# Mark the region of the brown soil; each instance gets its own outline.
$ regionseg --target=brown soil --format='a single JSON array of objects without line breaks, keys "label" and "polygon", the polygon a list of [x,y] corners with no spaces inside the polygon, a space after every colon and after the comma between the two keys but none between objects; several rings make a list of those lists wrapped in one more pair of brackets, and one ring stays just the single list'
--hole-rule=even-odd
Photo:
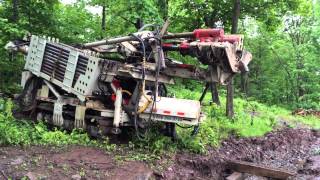
[{"label": "brown soil", "polygon": [[35,146],[23,149],[19,147],[2,147],[0,151],[0,168],[1,170],[0,179],[5,179],[9,178],[16,179],[20,179],[23,177],[27,177],[30,179],[50,179],[54,180],[61,179],[113,179],[117,180],[130,179],[145,179],[153,174],[150,168],[142,162],[135,162],[131,161],[125,162],[117,162],[112,155],[106,153],[102,150],[94,148],[84,147],[53,148],[47,147],[40,147]]},{"label": "brown soil", "polygon": [[[20,179],[26,176],[30,179],[120,179],[118,180],[142,179],[223,179],[231,173],[226,167],[227,160],[233,159],[253,162],[271,167],[280,168],[292,171],[297,172],[297,176],[292,179],[307,179],[320,178],[320,132],[307,129],[288,129],[280,130],[270,133],[263,137],[255,138],[243,138],[241,139],[233,137],[223,142],[219,149],[211,149],[207,155],[203,155],[179,152],[174,157],[165,157],[155,164],[155,166],[164,166],[165,162],[169,159],[173,161],[169,166],[165,164],[165,169],[161,172],[152,171],[148,164],[144,162],[134,161],[120,161],[115,159],[115,153],[108,153],[100,149],[88,147],[75,146],[64,148],[34,146],[25,148],[19,147],[0,147],[0,179]],[[252,175],[246,179],[255,179]],[[162,169],[158,167],[153,167],[152,169]]]}]

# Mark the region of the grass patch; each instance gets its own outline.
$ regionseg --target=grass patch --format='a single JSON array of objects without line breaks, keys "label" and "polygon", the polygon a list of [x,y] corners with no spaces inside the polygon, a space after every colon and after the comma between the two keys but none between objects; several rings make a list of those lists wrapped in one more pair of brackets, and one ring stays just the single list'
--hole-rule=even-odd
[{"label": "grass patch", "polygon": [[297,115],[293,116],[291,115],[287,115],[285,116],[281,116],[281,119],[283,119],[287,121],[288,122],[290,122],[293,127],[305,126],[310,127],[314,129],[320,129],[320,121],[319,117],[313,116],[312,115],[306,116],[301,116]]},{"label": "grass patch", "polygon": [[320,119],[314,116],[307,116],[303,117],[299,116],[295,116],[296,120],[297,121],[309,126],[314,128],[315,129],[320,129]]}]

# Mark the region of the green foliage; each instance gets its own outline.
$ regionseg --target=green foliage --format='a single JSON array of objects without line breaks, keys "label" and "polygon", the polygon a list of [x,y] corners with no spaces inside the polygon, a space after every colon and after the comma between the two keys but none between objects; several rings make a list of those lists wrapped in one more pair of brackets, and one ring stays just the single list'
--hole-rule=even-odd
[{"label": "green foliage", "polygon": [[[16,93],[19,89],[18,85],[15,83],[11,83],[14,82],[19,82],[20,78],[20,74],[16,73],[21,71],[24,64],[23,60],[21,56],[14,56],[14,54],[11,54],[5,51],[3,47],[10,40],[23,35],[26,32],[23,30],[21,30],[17,24],[10,23],[8,19],[2,18],[0,15],[0,35],[1,33],[0,40],[0,91],[8,93],[10,92],[12,93]],[[1,15],[1,10],[0,13]]]},{"label": "green foliage", "polygon": [[[209,1],[205,0],[176,0],[174,1],[169,1],[169,15],[175,25],[175,29],[180,31],[183,30],[188,30],[190,31],[196,28],[205,27],[218,27],[216,26],[224,27],[228,32],[231,28],[231,24],[233,9],[233,1],[225,1],[213,0]],[[241,1],[241,14],[240,19],[244,19],[249,16],[249,17],[253,17],[267,25],[270,29],[274,29],[277,25],[281,23],[281,19],[284,14],[289,10],[295,12],[299,10],[299,6],[305,1],[297,0],[289,0],[291,1],[283,0],[274,1],[254,0],[248,0],[244,1]]]},{"label": "green foliage", "polygon": [[96,15],[92,14],[85,9],[86,4],[81,2],[71,5],[59,5],[59,10],[56,15],[56,20],[59,25],[59,31],[57,31],[56,36],[61,39],[62,42],[75,44],[78,43],[82,43],[90,41],[94,41],[95,39],[100,38],[101,29],[100,28],[100,18]]},{"label": "green foliage", "polygon": [[[282,25],[278,27],[276,31],[271,32],[262,24],[254,20],[250,20],[252,24],[246,22],[242,29],[249,29],[248,36],[246,41],[248,50],[254,54],[253,62],[250,64],[249,85],[249,96],[256,97],[259,101],[271,104],[286,104],[292,108],[300,107],[318,109],[320,108],[320,86],[319,69],[317,65],[319,57],[319,43],[318,41],[319,37],[316,32],[320,32],[316,25],[319,24],[320,16],[305,16],[298,14],[287,13],[285,17]],[[306,12],[301,13],[305,14]]]},{"label": "green foliage", "polygon": [[302,123],[309,126],[314,128],[316,129],[320,129],[320,122],[318,117],[312,116],[300,117],[302,116],[295,116],[294,118],[290,117],[292,118],[289,118],[292,122],[297,123]]},{"label": "green foliage", "polygon": [[75,130],[70,133],[56,129],[49,131],[45,124],[41,122],[34,124],[26,121],[20,120],[19,121],[14,119],[12,112],[13,105],[12,101],[0,99],[0,145],[54,145],[58,146],[69,145],[77,145],[96,146],[104,149],[110,151],[116,149],[115,145],[109,144],[108,139],[100,142],[90,139],[87,134],[77,130]]},{"label": "green foliage", "polygon": [[154,154],[161,154],[165,152],[174,152],[176,149],[176,145],[172,143],[172,142],[171,138],[162,135],[159,131],[160,127],[161,129],[160,125],[155,123],[151,128],[150,130],[149,128],[145,134],[145,137],[142,139],[138,139],[138,138],[134,140],[134,144],[132,147],[132,148],[145,149]]}]

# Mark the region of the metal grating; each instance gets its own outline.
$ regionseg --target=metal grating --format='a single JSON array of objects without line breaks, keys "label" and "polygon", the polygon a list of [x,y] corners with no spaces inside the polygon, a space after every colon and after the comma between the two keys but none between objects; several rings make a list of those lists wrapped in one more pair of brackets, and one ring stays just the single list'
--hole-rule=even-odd
[{"label": "metal grating", "polygon": [[73,81],[72,87],[74,87],[78,79],[81,74],[83,75],[85,74],[88,63],[88,57],[82,56],[83,55],[79,55],[78,61],[77,63],[75,75]]},{"label": "metal grating", "polygon": [[[68,61],[69,57],[70,51],[66,49],[52,43],[47,43],[45,49],[41,70],[41,72],[63,83],[66,71]],[[72,86],[73,88],[75,84],[80,75],[83,74],[84,76],[87,66],[88,62],[88,58],[82,55],[79,55],[79,56],[76,67],[74,78],[72,82]]]}]

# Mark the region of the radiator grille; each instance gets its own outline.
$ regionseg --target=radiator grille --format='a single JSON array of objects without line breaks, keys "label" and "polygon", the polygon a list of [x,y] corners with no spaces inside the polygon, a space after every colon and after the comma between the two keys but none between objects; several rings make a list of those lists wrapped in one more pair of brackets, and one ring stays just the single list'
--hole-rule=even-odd
[{"label": "radiator grille", "polygon": [[[63,82],[69,56],[70,51],[66,49],[52,43],[47,43],[45,49],[41,70],[41,72],[61,82],[62,83]],[[84,76],[87,67],[88,61],[88,57],[82,56],[84,55],[79,55],[79,58],[77,64],[72,86],[73,87],[81,74],[83,74]]]},{"label": "radiator grille", "polygon": [[73,88],[81,73],[82,74],[84,75],[85,74],[88,63],[88,57],[87,57],[80,55],[79,56],[77,64],[74,78],[72,86]]}]

